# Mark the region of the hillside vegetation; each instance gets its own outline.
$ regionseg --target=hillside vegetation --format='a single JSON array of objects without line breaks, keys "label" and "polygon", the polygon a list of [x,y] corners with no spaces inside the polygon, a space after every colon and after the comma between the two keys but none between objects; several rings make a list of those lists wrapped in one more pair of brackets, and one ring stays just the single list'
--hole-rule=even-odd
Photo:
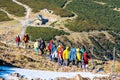
[{"label": "hillside vegetation", "polygon": [[[110,1],[110,3],[115,2],[114,0],[108,1],[108,4],[102,5],[96,3],[92,0],[73,0],[67,7],[66,9],[74,12],[78,15],[78,18],[75,20],[70,22],[70,20],[67,25],[66,23],[66,27],[70,29],[70,30],[77,31],[83,31],[98,30],[106,30],[117,31],[117,33],[120,29],[120,25],[119,27],[120,23],[119,24],[120,17],[120,13],[116,11],[113,10],[115,5],[116,4],[112,5],[114,4],[109,4]],[[115,1],[119,3],[120,1]],[[76,28],[73,27],[77,26],[76,27]],[[112,6],[109,6],[110,5]]]},{"label": "hillside vegetation", "polygon": [[96,1],[103,2],[104,3],[108,3],[106,4],[112,7],[116,7],[120,8],[120,0],[94,0]]},{"label": "hillside vegetation", "polygon": [[58,36],[66,34],[68,35],[69,34],[61,30],[54,29],[47,27],[28,27],[26,31],[31,37],[31,40],[34,41],[37,39],[41,38],[39,37],[44,38],[44,40],[48,41],[49,40],[52,38],[54,39],[54,38],[57,34]]},{"label": "hillside vegetation", "polygon": [[4,9],[9,12],[9,13],[19,17],[21,17],[25,15],[25,9],[21,6],[13,2],[11,1],[13,0],[0,0],[0,8]]},{"label": "hillside vegetation", "polygon": [[63,9],[62,8],[66,2],[68,0],[18,0],[18,1],[28,5],[29,6],[33,9],[33,13],[34,11],[35,13],[41,11],[39,10],[44,9],[53,10],[56,15],[60,15],[62,17],[70,16],[74,16],[75,15],[70,12],[70,11]]},{"label": "hillside vegetation", "polygon": [[0,21],[6,21],[13,20],[9,18],[4,12],[0,11]]}]

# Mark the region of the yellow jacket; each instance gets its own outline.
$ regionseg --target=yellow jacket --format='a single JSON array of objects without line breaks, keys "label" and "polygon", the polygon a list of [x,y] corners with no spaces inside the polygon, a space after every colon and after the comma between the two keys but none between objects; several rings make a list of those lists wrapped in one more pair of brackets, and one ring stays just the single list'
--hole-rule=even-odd
[{"label": "yellow jacket", "polygon": [[70,54],[69,47],[65,47],[67,48],[63,51],[63,59],[66,60],[69,58],[69,52]]},{"label": "yellow jacket", "polygon": [[79,49],[78,47],[76,50],[76,57],[78,61],[81,61],[82,57]]}]

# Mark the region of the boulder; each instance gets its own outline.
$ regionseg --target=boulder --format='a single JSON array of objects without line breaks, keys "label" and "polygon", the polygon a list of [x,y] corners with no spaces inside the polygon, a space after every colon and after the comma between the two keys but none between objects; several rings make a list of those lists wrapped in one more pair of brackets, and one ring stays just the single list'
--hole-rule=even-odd
[{"label": "boulder", "polygon": [[6,80],[4,78],[0,78],[0,80]]},{"label": "boulder", "polygon": [[12,73],[11,76],[16,77],[20,77],[20,74],[18,73]]},{"label": "boulder", "polygon": [[82,76],[79,74],[78,74],[71,80],[83,80]]}]

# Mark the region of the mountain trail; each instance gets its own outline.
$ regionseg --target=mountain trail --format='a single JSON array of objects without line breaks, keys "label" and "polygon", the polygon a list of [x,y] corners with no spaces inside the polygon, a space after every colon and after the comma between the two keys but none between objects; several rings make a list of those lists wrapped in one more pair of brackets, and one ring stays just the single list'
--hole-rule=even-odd
[{"label": "mountain trail", "polygon": [[67,0],[67,1],[63,7],[64,10],[68,4],[72,2],[72,0]]},{"label": "mountain trail", "polygon": [[23,6],[26,10],[26,12],[25,21],[24,19],[21,23],[23,26],[20,34],[21,38],[24,34],[26,30],[28,23],[30,15],[32,9],[28,6],[19,2],[16,0],[11,0],[14,2],[19,5]]}]

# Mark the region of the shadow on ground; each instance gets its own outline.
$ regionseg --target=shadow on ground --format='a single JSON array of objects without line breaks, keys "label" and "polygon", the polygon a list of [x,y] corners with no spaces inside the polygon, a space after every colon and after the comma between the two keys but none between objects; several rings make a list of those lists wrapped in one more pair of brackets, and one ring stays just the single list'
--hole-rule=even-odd
[{"label": "shadow on ground", "polygon": [[14,72],[15,71],[10,68],[16,67],[18,67],[11,64],[6,62],[7,61],[0,60],[0,77],[3,78],[6,76],[4,75],[10,74]]}]

